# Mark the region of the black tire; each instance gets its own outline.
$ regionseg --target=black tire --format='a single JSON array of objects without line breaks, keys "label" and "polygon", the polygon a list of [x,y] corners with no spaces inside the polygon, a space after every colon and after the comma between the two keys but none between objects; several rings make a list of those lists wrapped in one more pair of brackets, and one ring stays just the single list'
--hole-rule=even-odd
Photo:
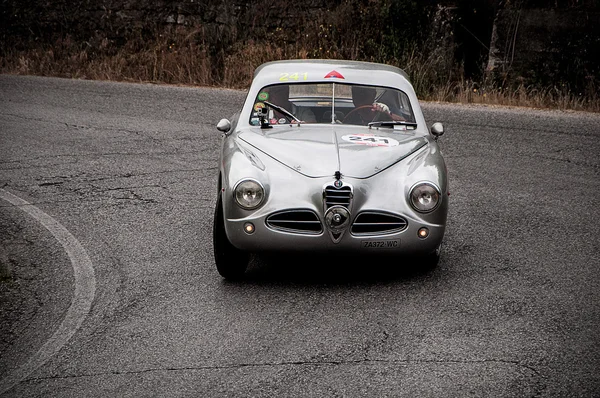
[{"label": "black tire", "polygon": [[440,244],[436,249],[436,250],[426,256],[425,261],[425,269],[428,270],[432,270],[436,268],[439,262],[441,255],[441,248],[442,244]]},{"label": "black tire", "polygon": [[217,270],[222,277],[229,280],[238,280],[243,278],[249,262],[249,254],[234,247],[229,241],[225,230],[221,195],[219,193],[215,209],[213,225],[213,239],[214,257]]}]

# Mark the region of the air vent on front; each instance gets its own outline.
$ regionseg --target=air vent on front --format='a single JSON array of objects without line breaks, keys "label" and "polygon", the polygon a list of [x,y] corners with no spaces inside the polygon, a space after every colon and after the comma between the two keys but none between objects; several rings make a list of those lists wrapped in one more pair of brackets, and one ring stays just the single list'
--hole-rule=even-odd
[{"label": "air vent on front", "polygon": [[352,195],[352,190],[350,186],[346,185],[339,188],[330,185],[325,187],[323,195],[324,197],[325,208],[327,209],[332,206],[339,205],[349,208],[351,203]]},{"label": "air vent on front", "polygon": [[363,212],[357,216],[351,228],[351,233],[354,235],[367,235],[390,234],[404,230],[407,226],[407,221],[402,217],[388,213],[372,212]]},{"label": "air vent on front", "polygon": [[291,233],[306,234],[320,234],[322,231],[322,226],[320,221],[315,213],[309,210],[288,210],[276,213],[269,216],[266,221],[267,226],[272,229]]}]

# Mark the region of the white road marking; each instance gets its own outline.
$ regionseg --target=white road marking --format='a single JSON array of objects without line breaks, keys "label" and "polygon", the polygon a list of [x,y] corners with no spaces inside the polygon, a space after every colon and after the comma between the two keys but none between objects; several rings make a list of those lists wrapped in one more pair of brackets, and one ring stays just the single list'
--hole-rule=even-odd
[{"label": "white road marking", "polygon": [[0,188],[0,198],[10,203],[28,214],[40,223],[55,237],[65,250],[72,264],[74,275],[74,295],[70,306],[63,320],[55,332],[27,362],[0,381],[0,395],[7,391],[22,381],[59,351],[64,346],[80,327],[88,314],[94,299],[96,282],[92,263],[86,251],[77,239],[62,225],[58,221],[35,206],[20,198]]}]

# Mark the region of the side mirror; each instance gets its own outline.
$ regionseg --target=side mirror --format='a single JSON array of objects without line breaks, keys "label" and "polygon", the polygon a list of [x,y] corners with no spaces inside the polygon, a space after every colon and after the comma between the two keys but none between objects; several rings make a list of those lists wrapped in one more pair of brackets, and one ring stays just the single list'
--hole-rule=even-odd
[{"label": "side mirror", "polygon": [[221,119],[216,126],[218,130],[224,133],[228,132],[231,128],[231,124],[229,120],[227,119]]},{"label": "side mirror", "polygon": [[444,133],[444,128],[442,123],[438,122],[435,122],[431,127],[431,133],[435,138],[436,139],[443,135]]}]

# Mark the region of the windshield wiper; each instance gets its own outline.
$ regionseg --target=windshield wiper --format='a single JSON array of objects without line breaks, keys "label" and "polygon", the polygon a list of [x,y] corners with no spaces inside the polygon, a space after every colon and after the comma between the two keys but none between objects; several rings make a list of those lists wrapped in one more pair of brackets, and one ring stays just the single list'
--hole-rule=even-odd
[{"label": "windshield wiper", "polygon": [[368,123],[369,128],[370,127],[380,127],[384,126],[388,127],[392,127],[396,125],[400,125],[417,128],[417,123],[413,122],[403,121],[397,121],[391,120],[389,121],[377,121]]},{"label": "windshield wiper", "polygon": [[274,104],[267,101],[264,101],[265,104],[270,107],[289,117],[293,119],[297,122],[299,123],[301,122],[300,119],[299,119],[289,111],[282,107]]}]

